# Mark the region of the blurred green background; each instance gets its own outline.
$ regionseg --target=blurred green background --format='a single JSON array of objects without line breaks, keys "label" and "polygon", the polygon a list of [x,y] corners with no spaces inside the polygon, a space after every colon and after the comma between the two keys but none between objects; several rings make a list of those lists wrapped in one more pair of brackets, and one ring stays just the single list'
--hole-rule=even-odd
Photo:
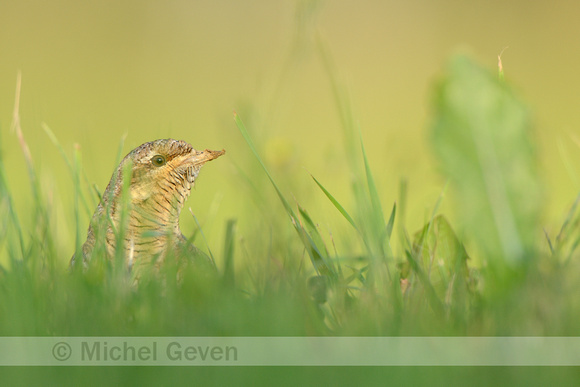
[{"label": "blurred green background", "polygon": [[[349,210],[352,198],[343,133],[329,76],[319,53],[322,47],[332,58],[340,81],[348,90],[386,212],[397,198],[401,178],[409,182],[406,224],[411,233],[427,220],[444,185],[429,143],[431,93],[447,58],[458,50],[466,51],[490,69],[497,68],[497,56],[506,47],[502,57],[506,79],[528,103],[534,114],[540,166],[547,204],[542,222],[553,236],[580,189],[580,117],[578,109],[580,54],[578,47],[580,5],[568,2],[417,0],[399,2],[371,0],[287,1],[140,1],[0,0],[0,146],[26,236],[32,225],[26,210],[32,200],[24,159],[15,134],[8,131],[12,119],[17,72],[22,71],[21,123],[48,199],[54,204],[54,224],[58,231],[63,267],[74,250],[73,182],[61,156],[42,129],[43,122],[53,130],[70,156],[76,143],[80,148],[87,179],[104,189],[115,167],[120,138],[127,134],[123,154],[146,141],[168,137],[186,140],[198,148],[227,149],[227,155],[204,167],[188,205],[193,208],[219,258],[226,218],[238,219],[238,259],[250,258],[253,251],[267,249],[268,234],[282,230],[270,224],[277,221],[290,227],[279,201],[265,200],[255,191],[268,190],[264,198],[277,200],[231,118],[235,109],[246,123],[271,172],[288,198],[295,197],[325,230],[337,234],[349,227],[307,175],[311,172]],[[426,385],[481,385],[550,384],[557,379],[578,380],[578,370],[570,368],[340,368],[267,368],[220,369],[216,368],[150,369],[140,368],[87,368],[0,369],[2,381],[19,380],[97,383],[106,378],[129,385],[150,382],[191,381],[272,385],[272,378],[285,385],[318,382],[384,384],[387,379]],[[283,315],[298,310],[294,305],[267,305],[260,311],[272,309],[272,315],[258,315],[257,327],[269,325],[285,328],[301,317]],[[541,285],[529,296],[560,311],[569,299],[542,294]],[[37,307],[25,294],[36,294],[42,287],[30,290],[13,302],[31,310]],[[40,315],[42,309],[12,319],[15,325],[36,325],[26,317]],[[187,210],[183,212],[183,231],[189,235],[196,227]],[[451,194],[443,202],[442,211],[453,219]],[[502,303],[487,317],[493,321],[502,310]],[[83,212],[83,231],[87,227],[90,214]],[[269,324],[271,316],[284,316],[284,320]],[[234,310],[231,305],[217,305],[215,309]],[[561,323],[575,326],[575,319],[569,318]],[[522,319],[537,312],[520,312]]]},{"label": "blurred green background", "polygon": [[[0,120],[2,148],[13,191],[22,192],[16,205],[23,210],[31,199],[23,157],[15,135],[8,132],[12,116],[17,71],[22,71],[21,119],[23,129],[43,182],[52,193],[64,264],[74,248],[74,225],[71,205],[73,185],[63,160],[42,129],[43,122],[52,129],[71,156],[74,143],[80,146],[87,178],[103,191],[115,167],[119,141],[127,133],[123,155],[142,143],[167,136],[185,140],[198,148],[227,149],[226,156],[204,167],[189,203],[202,225],[212,247],[220,245],[226,218],[237,218],[242,238],[261,213],[243,173],[252,180],[266,178],[260,174],[247,172],[254,162],[231,117],[234,109],[244,119],[279,184],[312,212],[325,230],[349,227],[307,176],[312,172],[347,208],[351,197],[340,119],[328,75],[319,55],[320,46],[331,54],[341,82],[348,88],[384,204],[396,201],[401,177],[409,182],[407,226],[415,231],[428,217],[444,185],[430,150],[427,135],[432,85],[450,54],[464,49],[489,68],[496,68],[498,54],[508,45],[502,56],[506,80],[514,85],[533,110],[547,204],[544,222],[549,232],[559,225],[580,188],[580,123],[577,95],[580,85],[580,65],[578,5],[571,2],[486,1],[482,2],[416,0],[403,2],[369,0],[351,1],[147,1],[1,0],[0,7]],[[183,231],[188,235],[196,228],[187,210],[182,217]],[[271,186],[254,181],[258,189],[272,190]],[[443,212],[451,212],[452,204],[443,201]],[[271,205],[282,214],[280,204]]]}]

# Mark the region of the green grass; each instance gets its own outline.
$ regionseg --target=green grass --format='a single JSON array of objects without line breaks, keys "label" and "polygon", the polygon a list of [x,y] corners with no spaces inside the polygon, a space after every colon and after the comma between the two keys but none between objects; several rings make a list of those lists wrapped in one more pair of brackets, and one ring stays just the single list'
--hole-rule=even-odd
[{"label": "green grass", "polygon": [[[428,129],[451,195],[446,198],[457,210],[457,224],[452,224],[433,202],[431,219],[419,230],[407,230],[400,217],[406,212],[406,186],[402,182],[399,203],[383,203],[372,174],[381,167],[369,164],[359,128],[355,126],[347,99],[327,56],[323,55],[341,114],[352,181],[353,208],[344,207],[326,187],[324,177],[312,176],[312,183],[349,228],[341,235],[327,235],[301,203],[291,202],[276,180],[281,179],[270,172],[240,115],[234,114],[235,123],[261,169],[256,173],[247,168],[248,184],[260,174],[266,174],[271,186],[261,187],[253,200],[275,202],[284,209],[286,217],[275,219],[269,232],[258,226],[265,221],[256,216],[256,235],[239,235],[234,218],[223,225],[226,231],[222,252],[218,276],[205,276],[194,268],[186,271],[181,282],[176,281],[175,268],[169,263],[160,275],[134,286],[114,262],[97,257],[89,269],[70,272],[55,248],[60,242],[51,222],[55,209],[40,183],[31,157],[26,158],[33,203],[24,214],[16,211],[13,202],[20,189],[8,186],[5,164],[0,154],[0,263],[0,336],[177,336],[434,335],[439,336],[488,335],[580,335],[579,269],[580,215],[576,202],[565,217],[559,235],[544,235],[540,216],[543,203],[541,183],[535,171],[536,160],[529,111],[504,80],[464,57],[453,58],[435,89],[433,104],[434,124]],[[48,127],[44,130],[66,160],[74,187],[75,246],[70,246],[70,254],[78,252],[85,236],[84,212],[91,213],[100,197],[82,171],[81,155],[76,149],[71,161]],[[348,240],[353,249],[337,251],[334,240]],[[31,217],[35,226],[27,230],[22,227],[24,217]],[[25,156],[27,147],[19,126],[17,130]]]},{"label": "green grass", "polygon": [[[436,88],[434,103],[433,147],[439,158],[459,212],[461,235],[470,240],[473,251],[466,250],[455,229],[434,202],[431,219],[420,231],[406,230],[402,222],[395,227],[398,213],[404,212],[404,196],[398,205],[381,201],[359,132],[345,117],[344,125],[350,139],[357,139],[361,148],[347,147],[352,165],[354,208],[347,209],[325,188],[323,179],[313,176],[313,182],[351,228],[342,235],[327,235],[302,205],[290,202],[261,157],[240,115],[233,114],[237,127],[271,184],[261,194],[280,203],[288,218],[278,220],[269,240],[251,235],[250,240],[264,240],[263,246],[244,246],[245,253],[256,251],[264,255],[235,265],[246,258],[238,246],[241,236],[236,234],[235,220],[228,221],[219,276],[208,280],[192,269],[180,285],[172,277],[175,272],[168,267],[165,280],[152,279],[135,288],[113,262],[98,258],[88,272],[70,272],[54,247],[60,243],[49,219],[54,215],[30,157],[26,158],[34,201],[29,213],[17,214],[12,201],[16,192],[6,184],[6,167],[0,158],[0,210],[3,222],[0,238],[4,264],[0,289],[0,332],[4,335],[498,335],[577,335],[578,300],[574,273],[577,266],[578,226],[580,219],[575,203],[565,220],[560,234],[544,240],[539,215],[542,203],[531,138],[528,111],[503,80],[461,56],[451,61],[446,74]],[[78,251],[85,237],[86,224],[82,223],[81,211],[91,212],[99,198],[82,174],[81,157],[76,149],[71,161],[47,126],[44,130],[66,159],[75,188],[74,215],[78,223],[75,247],[70,252]],[[362,245],[364,250],[337,251],[332,243],[340,237]],[[36,227],[24,231],[20,218],[31,215]],[[18,127],[22,149],[27,155],[25,139]],[[469,255],[476,255],[483,264],[476,266]],[[339,86],[335,85],[338,100],[344,101]]]}]

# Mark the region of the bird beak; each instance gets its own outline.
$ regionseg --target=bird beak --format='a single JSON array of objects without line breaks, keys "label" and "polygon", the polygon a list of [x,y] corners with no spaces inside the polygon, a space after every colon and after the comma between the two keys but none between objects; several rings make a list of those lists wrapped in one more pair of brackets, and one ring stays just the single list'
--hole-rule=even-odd
[{"label": "bird beak", "polygon": [[213,160],[219,157],[225,153],[225,150],[218,151],[214,151],[206,149],[207,150],[201,151],[196,151],[196,153],[190,158],[191,162],[195,165],[202,165],[209,161]]}]

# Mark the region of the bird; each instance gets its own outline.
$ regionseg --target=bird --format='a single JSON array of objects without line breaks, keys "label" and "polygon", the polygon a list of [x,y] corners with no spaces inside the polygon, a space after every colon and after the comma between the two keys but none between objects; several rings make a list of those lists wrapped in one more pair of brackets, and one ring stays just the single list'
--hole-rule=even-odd
[{"label": "bird", "polygon": [[[129,272],[137,272],[136,268],[160,267],[168,254],[179,257],[185,255],[190,257],[194,261],[203,261],[205,265],[213,264],[208,257],[187,240],[181,231],[179,224],[179,216],[186,200],[189,196],[202,166],[207,162],[222,156],[226,151],[196,150],[187,142],[170,138],[147,142],[129,152],[122,160],[112,176],[92,217],[88,230],[86,239],[81,249],[83,266],[86,268],[94,255],[103,255],[112,260],[120,256]],[[78,261],[76,253],[71,259],[70,266],[75,267]]]}]

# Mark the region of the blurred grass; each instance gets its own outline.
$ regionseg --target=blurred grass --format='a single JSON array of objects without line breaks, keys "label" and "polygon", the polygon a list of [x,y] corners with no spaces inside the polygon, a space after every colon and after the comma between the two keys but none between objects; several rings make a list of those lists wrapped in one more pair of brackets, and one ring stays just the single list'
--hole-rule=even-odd
[{"label": "blurred grass", "polygon": [[[352,206],[343,205],[325,185],[325,177],[313,176],[312,184],[348,227],[339,233],[326,232],[307,208],[287,197],[288,182],[283,185],[262,158],[263,147],[254,144],[254,130],[235,113],[234,120],[253,157],[237,167],[255,194],[246,199],[264,207],[249,220],[254,234],[239,234],[235,218],[226,222],[218,277],[207,276],[192,266],[182,271],[182,282],[176,280],[177,269],[170,259],[157,277],[144,279],[135,287],[119,269],[120,257],[113,262],[97,257],[87,270],[68,271],[56,248],[62,238],[51,219],[62,214],[55,213],[54,197],[39,184],[34,159],[26,155],[33,201],[24,213],[16,211],[12,202],[19,191],[9,187],[5,177],[7,166],[0,155],[0,217],[3,221],[0,238],[2,268],[0,272],[0,336],[124,336],[169,336],[440,335],[580,335],[579,262],[578,257],[580,214],[575,203],[566,216],[558,235],[543,235],[539,216],[542,200],[527,109],[505,80],[465,57],[454,58],[434,90],[432,144],[453,195],[435,202],[426,224],[418,230],[406,230],[405,222],[407,186],[401,182],[399,204],[384,203],[372,172],[381,168],[370,164],[361,132],[350,113],[343,113],[344,149],[350,167]],[[79,215],[99,200],[97,192],[83,176],[81,152],[76,148],[71,159],[47,126],[44,130],[65,158],[75,187],[74,216],[78,231],[69,253],[78,252],[86,226]],[[330,66],[328,72],[339,110],[352,111],[348,96]],[[439,210],[441,200],[449,200],[458,209],[460,222],[454,226]],[[15,129],[25,156],[27,147],[15,108]],[[32,217],[34,228],[23,229],[21,217]],[[475,251],[466,250],[464,240],[475,241]],[[286,217],[271,209],[281,204]],[[255,185],[266,174],[269,185]],[[331,62],[329,54],[321,49],[323,61]],[[474,265],[473,253],[481,264]]]},{"label": "blurred grass", "polygon": [[[439,210],[439,203],[434,203],[431,219],[419,231],[407,230],[403,222],[396,223],[397,215],[405,212],[405,189],[402,185],[400,203],[386,213],[360,135],[347,135],[359,139],[360,149],[347,145],[352,162],[354,207],[346,209],[324,185],[324,178],[314,177],[312,182],[351,228],[339,235],[324,231],[306,208],[290,201],[263,160],[239,114],[233,119],[263,171],[239,166],[250,173],[248,184],[265,172],[272,186],[259,188],[260,200],[281,202],[288,219],[278,219],[267,228],[260,216],[254,217],[256,235],[239,235],[233,219],[226,223],[219,272],[222,280],[208,279],[193,268],[185,270],[183,284],[177,284],[170,262],[161,279],[149,279],[136,287],[122,277],[115,263],[97,259],[87,272],[68,272],[63,260],[52,246],[59,245],[59,234],[49,219],[55,216],[49,193],[38,183],[32,158],[29,177],[35,200],[27,213],[17,213],[12,205],[15,191],[6,185],[6,166],[0,158],[1,218],[5,220],[0,234],[4,266],[0,286],[0,331],[2,335],[436,335],[578,335],[577,254],[579,216],[576,204],[570,211],[558,236],[550,236],[550,253],[537,216],[528,213],[539,209],[536,179],[531,186],[521,187],[522,172],[532,167],[529,126],[521,126],[522,119],[512,120],[512,114],[521,115],[523,105],[506,84],[466,57],[453,59],[435,94],[434,148],[439,152],[443,172],[449,176],[453,203],[460,207],[464,221],[456,229]],[[480,189],[490,182],[484,175],[488,159],[476,157],[468,142],[478,140],[473,131],[483,131],[505,159],[495,163],[493,172],[504,177],[508,202],[518,206],[534,199],[537,206],[518,207],[506,214],[513,225],[525,224],[524,250],[501,249],[502,223],[491,218],[496,197],[492,189]],[[77,191],[74,215],[98,199],[92,186],[83,180],[79,149],[67,163]],[[477,254],[483,264],[475,266],[462,241],[463,237],[480,242]],[[20,225],[21,216],[33,216],[35,228],[24,230]],[[75,249],[83,242],[85,225],[80,223]],[[352,249],[337,249],[335,240],[347,239]],[[66,154],[48,127],[44,128],[66,159]],[[22,130],[18,128],[23,151],[27,148]],[[392,233],[401,242],[391,246]],[[358,130],[347,124],[344,131]],[[516,173],[519,181],[505,174]]]},{"label": "blurred grass", "polygon": [[[579,335],[580,323],[579,271],[580,215],[577,198],[555,231],[540,216],[556,179],[566,174],[549,168],[552,186],[540,180],[534,166],[538,161],[529,122],[532,115],[510,85],[510,76],[536,80],[538,73],[552,75],[574,69],[568,45],[561,45],[562,56],[537,55],[539,43],[545,53],[556,38],[536,26],[551,24],[542,18],[518,18],[520,7],[490,5],[493,21],[514,30],[482,28],[490,22],[469,11],[457,19],[443,6],[418,15],[414,3],[406,16],[388,9],[388,23],[381,12],[363,18],[361,35],[338,36],[360,50],[341,50],[341,65],[362,63],[364,74],[353,83],[375,87],[365,100],[354,90],[364,117],[376,127],[360,127],[350,96],[331,54],[333,28],[342,31],[357,17],[342,5],[338,9],[348,17],[323,25],[331,30],[329,42],[313,34],[322,1],[298,1],[295,41],[263,112],[255,100],[236,102],[238,128],[243,117],[247,143],[230,132],[223,136],[235,170],[226,170],[221,181],[235,181],[236,218],[212,225],[219,197],[188,222],[198,225],[188,238],[217,258],[220,279],[208,280],[194,270],[186,271],[182,284],[175,283],[175,267],[168,266],[159,280],[146,281],[135,289],[112,262],[96,261],[87,272],[67,272],[68,259],[84,240],[88,221],[100,197],[95,174],[117,165],[123,153],[123,138],[115,160],[103,148],[118,140],[99,135],[105,125],[115,132],[133,126],[141,131],[130,140],[180,127],[213,127],[212,123],[176,117],[175,112],[208,107],[203,102],[221,98],[248,73],[253,86],[255,65],[246,60],[265,61],[262,56],[245,52],[239,22],[245,23],[253,48],[263,30],[254,26],[258,19],[278,23],[271,11],[280,5],[245,4],[253,9],[240,19],[240,9],[224,3],[218,6],[233,9],[221,24],[196,8],[197,23],[173,23],[175,14],[165,14],[172,33],[186,40],[166,41],[155,20],[140,21],[152,25],[153,44],[143,43],[143,31],[125,17],[85,25],[76,12],[70,12],[81,33],[49,28],[56,23],[70,23],[57,6],[48,13],[43,8],[26,22],[6,14],[18,28],[9,29],[7,51],[23,51],[44,80],[46,71],[53,74],[35,98],[45,101],[62,87],[64,91],[40,113],[29,107],[24,123],[34,121],[29,115],[51,122],[57,133],[70,133],[86,125],[87,147],[69,149],[71,135],[62,145],[46,124],[44,130],[69,169],[70,186],[50,186],[46,181],[62,182],[63,173],[52,174],[50,157],[34,159],[26,149],[26,125],[17,137],[25,165],[21,168],[5,155],[13,146],[6,131],[0,137],[0,335],[192,335]],[[0,370],[2,383],[96,384],[104,381],[129,385],[180,383],[269,385],[324,384],[359,384],[472,385],[559,384],[578,380],[578,369],[569,368],[413,368],[235,368],[45,368]],[[376,162],[404,142],[407,164],[395,166],[407,172],[426,160],[423,144],[408,138],[422,117],[420,98],[431,68],[447,50],[437,41],[428,41],[432,54],[423,57],[426,33],[438,22],[447,25],[464,24],[467,32],[486,31],[480,40],[492,51],[509,36],[530,35],[528,56],[519,57],[520,62],[543,63],[541,69],[516,66],[521,73],[489,71],[461,56],[453,60],[435,87],[430,138],[448,188],[438,202],[425,202],[424,187],[391,174],[397,168]],[[544,99],[534,105],[553,105],[550,128],[569,124],[572,97]],[[284,95],[298,90],[315,111],[305,125]],[[306,163],[315,155],[326,164],[312,172],[314,182],[296,172],[299,161]],[[214,31],[220,54],[195,45],[200,32]],[[323,104],[324,84],[315,83],[326,76],[336,109],[334,117]],[[23,30],[39,30],[48,41],[36,37],[27,52]],[[296,68],[313,57],[323,70],[311,74]],[[523,86],[545,97],[547,78]],[[377,134],[386,127],[397,133],[387,147]],[[38,42],[58,55],[37,60]],[[101,51],[105,64],[93,62],[95,44],[114,49]],[[198,54],[193,62],[176,55],[185,46]],[[215,63],[235,63],[219,76],[215,77]],[[301,149],[293,148],[286,129],[296,131]],[[322,151],[316,138],[331,146],[342,143],[340,150]],[[105,39],[97,32],[113,24],[112,39]],[[118,15],[92,6],[85,14]],[[210,131],[197,131],[195,141],[206,143]],[[5,56],[10,72],[22,58]],[[181,18],[192,17],[191,10],[174,8]],[[576,181],[573,156],[565,167]],[[126,30],[138,31],[134,40],[123,41]],[[373,33],[390,40],[358,40]],[[40,132],[30,146],[48,143]],[[310,128],[322,122],[327,127],[314,134]],[[400,194],[393,204],[390,194],[398,185]],[[161,120],[158,130],[140,130]],[[531,24],[530,34],[520,34],[524,24]],[[244,95],[251,95],[251,87],[238,86]],[[242,143],[235,155],[227,145]],[[172,79],[165,69],[178,64]],[[102,119],[93,124],[87,109]],[[123,56],[126,47],[144,47]],[[87,106],[77,103],[77,94],[88,100]],[[541,8],[538,13],[564,22]],[[220,58],[201,63],[197,56]],[[60,62],[63,51],[71,67]],[[147,97],[135,100],[135,89]],[[393,38],[400,35],[412,36],[408,41]],[[314,192],[321,200],[306,200]],[[558,10],[571,18],[576,13]],[[122,58],[114,68],[112,58]],[[36,69],[28,65],[27,77]],[[136,16],[131,8],[124,15]],[[274,48],[262,45],[260,52]],[[244,145],[254,143],[254,152]],[[562,199],[562,187],[555,197]]]}]

